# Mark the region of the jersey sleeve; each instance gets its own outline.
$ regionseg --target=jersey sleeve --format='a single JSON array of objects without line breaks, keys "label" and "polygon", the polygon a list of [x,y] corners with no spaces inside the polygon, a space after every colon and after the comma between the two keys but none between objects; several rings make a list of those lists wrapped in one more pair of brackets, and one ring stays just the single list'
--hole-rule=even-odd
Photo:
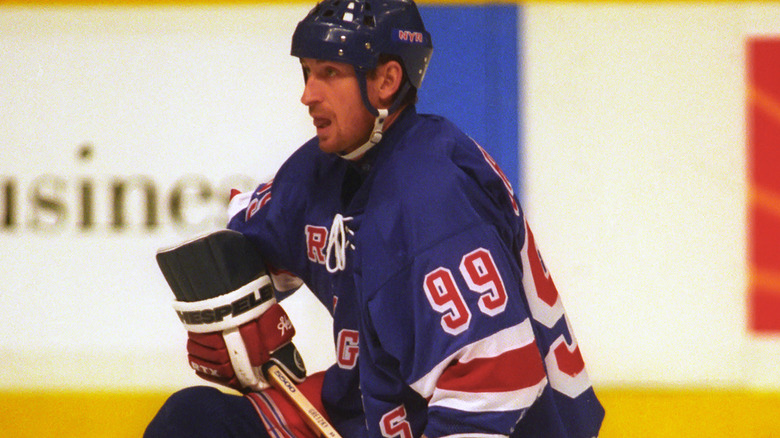
[{"label": "jersey sleeve", "polygon": [[[306,266],[298,255],[301,250],[305,213],[310,197],[312,168],[316,166],[316,145],[310,141],[302,146],[286,160],[273,178],[260,184],[254,191],[237,194],[232,197],[228,208],[229,220],[227,228],[243,233],[262,255],[268,266],[275,287],[281,299],[298,288],[306,281]],[[309,176],[302,179],[301,175]]]},{"label": "jersey sleeve", "polygon": [[597,435],[604,414],[587,376],[580,352],[552,280],[542,261],[509,180],[485,150],[446,122],[431,123],[416,130],[408,147],[403,148],[373,191],[380,202],[370,210],[379,213],[365,220],[371,230],[359,244],[361,272],[358,280],[364,293],[363,318],[360,336],[361,371],[361,386],[370,436],[520,436],[552,438],[585,438]]},{"label": "jersey sleeve", "polygon": [[[473,433],[501,436],[507,435],[541,393],[547,381],[542,360],[519,288],[521,275],[508,248],[501,242],[494,227],[481,224],[471,226],[416,255],[410,266],[393,277],[366,304],[372,327],[364,327],[365,348],[360,350],[375,360],[363,361],[364,403],[373,407],[366,413],[377,412],[373,422],[380,428],[396,424],[387,418],[399,407],[381,400],[398,400],[391,393],[395,387],[380,376],[392,376],[394,367],[382,368],[382,364],[397,364],[398,377],[416,393],[416,398],[427,401],[427,419],[424,431],[427,437],[435,437]],[[407,421],[416,421],[409,414]]]}]

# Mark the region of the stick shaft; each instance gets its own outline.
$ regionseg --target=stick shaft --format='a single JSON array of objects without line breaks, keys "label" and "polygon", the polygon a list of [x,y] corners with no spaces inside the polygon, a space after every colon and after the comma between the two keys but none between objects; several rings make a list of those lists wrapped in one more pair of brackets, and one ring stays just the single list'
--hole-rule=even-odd
[{"label": "stick shaft", "polygon": [[302,415],[304,420],[311,429],[320,436],[326,438],[342,438],[325,418],[297,388],[279,366],[272,364],[267,367],[267,377],[273,386],[285,394],[286,397],[298,408]]}]

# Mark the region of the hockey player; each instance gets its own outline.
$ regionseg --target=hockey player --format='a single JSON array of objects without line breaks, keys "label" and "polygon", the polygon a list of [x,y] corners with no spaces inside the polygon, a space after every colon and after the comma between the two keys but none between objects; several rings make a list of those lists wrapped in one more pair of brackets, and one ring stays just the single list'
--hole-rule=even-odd
[{"label": "hockey player", "polygon": [[[486,151],[443,117],[417,114],[414,103],[433,50],[415,4],[408,0],[323,0],[298,24],[292,39],[292,55],[300,59],[305,82],[301,102],[307,106],[317,133],[282,165],[273,181],[232,200],[229,228],[245,235],[272,271],[279,297],[305,283],[332,315],[336,363],[325,372],[311,376],[300,385],[344,437],[497,436],[561,438],[597,436],[604,413],[590,383],[580,351],[556,289],[546,269],[509,181]],[[293,410],[273,389],[252,390],[234,376],[229,358],[194,342],[192,334],[187,349],[199,375],[247,393],[242,397],[203,387],[184,389],[168,400],[147,429],[147,436],[313,436]],[[278,335],[258,329],[240,331],[248,345]]]}]

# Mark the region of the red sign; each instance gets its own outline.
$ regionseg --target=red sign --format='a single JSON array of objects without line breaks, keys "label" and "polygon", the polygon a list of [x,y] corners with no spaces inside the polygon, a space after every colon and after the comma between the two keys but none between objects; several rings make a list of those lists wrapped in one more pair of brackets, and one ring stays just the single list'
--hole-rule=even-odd
[{"label": "red sign", "polygon": [[748,210],[748,242],[750,277],[748,297],[749,325],[754,332],[761,334],[780,334],[780,38],[755,38],[749,40],[747,45],[748,81],[747,97],[748,155],[750,190]]}]

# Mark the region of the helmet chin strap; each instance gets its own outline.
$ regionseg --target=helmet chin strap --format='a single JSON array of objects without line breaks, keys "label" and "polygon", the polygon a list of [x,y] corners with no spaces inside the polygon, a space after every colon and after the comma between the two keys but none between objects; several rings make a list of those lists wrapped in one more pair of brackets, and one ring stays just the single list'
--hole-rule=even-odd
[{"label": "helmet chin strap", "polygon": [[389,114],[389,109],[377,109],[378,114],[374,121],[374,126],[367,142],[351,152],[344,154],[339,154],[340,157],[350,161],[358,158],[382,140],[384,124]]},{"label": "helmet chin strap", "polygon": [[376,109],[370,102],[368,97],[365,71],[358,71],[358,80],[362,99],[366,107],[375,117],[373,128],[367,142],[351,152],[344,154],[337,154],[342,158],[349,160],[354,160],[360,157],[382,140],[384,129],[384,125],[389,115],[395,112],[399,108],[404,97],[409,90],[411,86],[408,81],[405,81],[395,100],[389,109]]}]

